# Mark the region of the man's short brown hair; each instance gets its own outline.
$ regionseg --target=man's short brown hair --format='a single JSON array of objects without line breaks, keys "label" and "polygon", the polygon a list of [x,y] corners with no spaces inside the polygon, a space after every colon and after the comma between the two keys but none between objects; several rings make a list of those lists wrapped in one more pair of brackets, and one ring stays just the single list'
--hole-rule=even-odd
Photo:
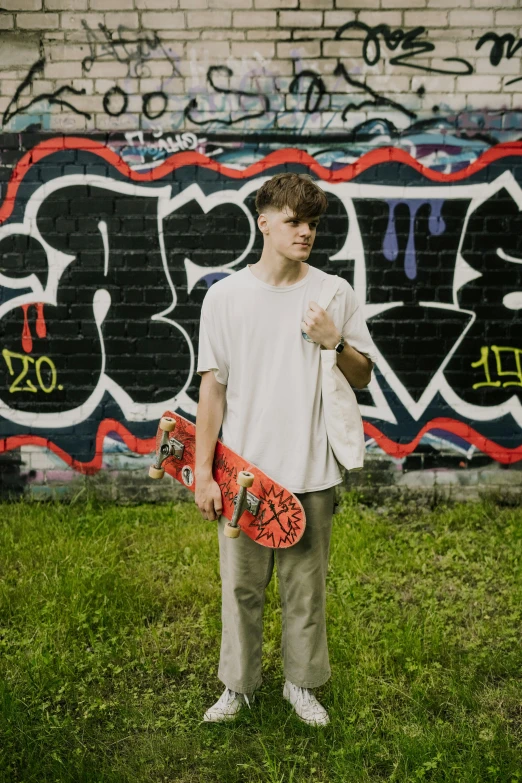
[{"label": "man's short brown hair", "polygon": [[302,220],[320,217],[326,210],[328,206],[328,201],[325,193],[308,174],[284,173],[274,176],[263,184],[256,194],[255,204],[257,212],[261,213],[268,209],[273,209],[281,211],[286,207],[293,212],[296,218]]}]

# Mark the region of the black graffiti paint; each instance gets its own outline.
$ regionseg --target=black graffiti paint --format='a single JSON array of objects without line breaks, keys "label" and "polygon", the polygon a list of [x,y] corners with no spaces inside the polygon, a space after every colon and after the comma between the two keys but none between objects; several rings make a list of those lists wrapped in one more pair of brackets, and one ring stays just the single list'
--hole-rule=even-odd
[{"label": "black graffiti paint", "polygon": [[334,75],[338,76],[342,76],[349,85],[363,90],[371,96],[373,100],[367,100],[360,103],[350,103],[345,106],[342,113],[342,119],[345,121],[350,111],[358,111],[364,107],[369,106],[373,107],[390,106],[396,109],[412,119],[417,118],[416,114],[399,103],[379,94],[368,86],[366,83],[360,82],[350,76],[343,63],[338,63],[334,71]]},{"label": "black graffiti paint", "polygon": [[154,92],[147,93],[142,96],[142,109],[143,113],[147,119],[158,119],[166,112],[168,101],[168,97],[163,91],[156,91]]},{"label": "black graffiti paint", "polygon": [[462,64],[462,68],[449,67],[442,69],[429,67],[416,62],[411,61],[415,58],[435,51],[435,46],[432,42],[424,40],[418,40],[426,31],[426,27],[420,26],[406,32],[401,29],[392,30],[387,24],[380,24],[373,27],[358,21],[351,21],[341,26],[335,33],[335,39],[358,41],[362,39],[345,35],[346,31],[362,30],[366,34],[362,44],[362,55],[367,65],[372,66],[378,63],[381,58],[381,37],[388,50],[393,51],[398,49],[404,53],[391,57],[389,61],[392,65],[403,65],[407,67],[428,72],[461,75],[467,75],[473,73],[473,67],[467,60],[460,58],[443,58],[444,62]]},{"label": "black graffiti paint", "polygon": [[[516,40],[515,36],[511,33],[500,35],[494,32],[488,32],[481,36],[475,47],[478,50],[487,43],[492,42],[493,45],[490,51],[490,63],[495,67],[499,65],[503,58],[510,59],[522,48],[522,39]],[[516,77],[506,82],[506,85],[521,81],[522,77]]]},{"label": "black graffiti paint", "polygon": [[314,113],[321,110],[322,99],[327,92],[326,88],[322,79],[318,74],[310,70],[303,70],[293,79],[289,86],[289,92],[292,94],[300,93],[303,83],[308,85],[306,92],[306,100],[304,110],[307,113]]},{"label": "black graffiti paint", "polygon": [[114,61],[126,64],[128,68],[128,75],[143,78],[151,75],[147,65],[148,61],[159,51],[172,67],[172,75],[180,75],[172,57],[162,44],[159,34],[155,31],[145,31],[135,38],[135,32],[120,24],[116,33],[115,33],[102,23],[98,24],[99,33],[91,29],[86,21],[82,19],[82,26],[85,31],[90,54],[82,60],[82,69],[89,72],[95,62],[105,62]]},{"label": "black graffiti paint", "polygon": [[45,65],[45,59],[41,58],[32,65],[26,76],[17,88],[13,97],[4,112],[2,120],[4,125],[15,116],[24,112],[35,104],[41,101],[47,101],[52,105],[56,105],[66,107],[76,114],[84,116],[88,119],[91,119],[91,114],[80,110],[69,101],[64,96],[76,95],[77,96],[86,94],[86,89],[78,89],[65,85],[53,92],[43,92],[38,94],[30,101],[20,106],[19,101],[24,90],[30,87],[34,95],[35,90],[34,81],[36,76],[43,73]]},{"label": "black graffiti paint", "polygon": [[[219,112],[216,116],[215,110],[209,110],[205,119],[197,117],[198,112],[203,114],[205,110],[198,108],[198,99],[192,98],[183,111],[186,118],[197,125],[204,125],[210,122],[217,121],[225,125],[230,126],[248,119],[251,120],[262,116],[271,110],[269,97],[260,92],[251,92],[227,88],[216,83],[216,79],[220,76],[226,79],[233,78],[234,72],[227,66],[210,66],[207,72],[207,81],[216,93],[237,99],[237,117],[230,112],[228,118],[224,119]],[[253,104],[252,109],[249,104]]]},{"label": "black graffiti paint", "polygon": [[128,95],[123,89],[118,86],[114,86],[106,92],[103,98],[103,106],[105,113],[110,116],[117,117],[125,113],[128,106]]}]

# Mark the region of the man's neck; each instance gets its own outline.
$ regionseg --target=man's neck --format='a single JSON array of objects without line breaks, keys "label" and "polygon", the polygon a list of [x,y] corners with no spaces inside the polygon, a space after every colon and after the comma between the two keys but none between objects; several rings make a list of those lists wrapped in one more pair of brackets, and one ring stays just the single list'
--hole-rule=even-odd
[{"label": "man's neck", "polygon": [[252,273],[264,283],[277,287],[288,287],[295,284],[304,278],[308,273],[309,265],[305,262],[284,259],[280,261],[273,261],[266,258],[263,254],[257,263],[249,266]]}]

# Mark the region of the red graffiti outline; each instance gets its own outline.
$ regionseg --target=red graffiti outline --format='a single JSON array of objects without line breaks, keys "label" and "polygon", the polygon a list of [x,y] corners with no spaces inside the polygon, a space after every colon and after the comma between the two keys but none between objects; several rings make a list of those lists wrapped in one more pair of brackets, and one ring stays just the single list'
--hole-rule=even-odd
[{"label": "red graffiti outline", "polygon": [[434,171],[422,165],[405,151],[392,147],[383,147],[364,154],[359,160],[336,171],[332,171],[322,166],[305,151],[292,148],[277,150],[243,170],[232,169],[200,153],[194,152],[181,152],[172,156],[159,166],[147,172],[135,172],[120,157],[101,142],[92,139],[77,137],[62,137],[43,141],[23,156],[14,168],[7,187],[6,197],[0,211],[0,224],[9,218],[13,210],[18,187],[30,167],[49,155],[61,150],[83,150],[98,155],[129,179],[138,182],[154,181],[183,166],[200,165],[235,179],[243,179],[265,173],[267,169],[286,163],[302,163],[323,180],[332,183],[349,181],[376,164],[387,162],[399,162],[409,166],[434,182],[454,182],[465,179],[498,159],[511,155],[522,156],[522,142],[503,142],[486,151],[475,161],[464,169],[448,174]]},{"label": "red graffiti outline", "polygon": [[[459,436],[492,458],[503,464],[512,464],[522,459],[522,445],[512,449],[500,446],[479,433],[467,424],[448,418],[436,418],[425,424],[413,440],[406,444],[395,442],[387,437],[374,425],[364,421],[364,431],[376,441],[380,448],[392,457],[402,458],[413,452],[424,434],[432,429],[443,429]],[[105,419],[100,423],[96,437],[95,457],[89,462],[82,462],[73,458],[66,452],[51,441],[39,436],[30,435],[12,436],[0,441],[0,454],[25,445],[36,445],[48,448],[70,466],[80,473],[91,475],[103,468],[103,441],[110,432],[115,432],[120,436],[131,451],[138,454],[151,454],[156,448],[156,438],[140,439],[134,436],[120,423],[113,419]]]},{"label": "red graffiti outline", "polygon": [[[474,162],[462,170],[448,174],[431,170],[421,164],[404,151],[393,147],[383,147],[364,154],[359,160],[336,171],[332,171],[322,166],[305,151],[293,148],[278,150],[243,170],[231,169],[200,153],[182,152],[175,154],[158,167],[146,172],[134,172],[121,158],[102,143],[93,139],[77,137],[58,137],[40,143],[18,161],[9,180],[5,199],[0,211],[0,224],[9,218],[13,210],[19,185],[30,167],[49,155],[61,150],[83,150],[98,155],[129,179],[138,182],[154,181],[183,166],[203,166],[233,179],[244,179],[264,173],[269,169],[282,164],[297,163],[304,164],[321,179],[330,183],[350,181],[374,165],[387,162],[398,162],[409,166],[430,180],[443,183],[456,182],[467,178],[495,161],[511,155],[522,156],[522,142],[504,142],[485,152]],[[424,434],[432,429],[444,429],[459,436],[501,464],[512,464],[522,459],[522,445],[512,449],[501,446],[479,433],[467,424],[450,418],[436,418],[425,424],[413,440],[406,444],[396,442],[387,437],[374,425],[365,421],[364,429],[388,455],[401,458],[413,452]],[[129,449],[135,453],[148,454],[155,450],[155,438],[141,439],[134,436],[117,420],[105,419],[99,425],[96,437],[95,457],[88,463],[76,460],[48,439],[30,434],[10,437],[0,440],[0,453],[30,444],[48,448],[79,473],[94,474],[102,468],[104,438],[111,430],[119,434]]]}]

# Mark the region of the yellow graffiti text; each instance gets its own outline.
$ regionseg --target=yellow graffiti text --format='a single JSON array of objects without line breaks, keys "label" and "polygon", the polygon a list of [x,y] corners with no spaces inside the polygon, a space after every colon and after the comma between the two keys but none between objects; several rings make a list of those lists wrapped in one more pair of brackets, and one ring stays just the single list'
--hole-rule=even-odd
[{"label": "yellow graffiti text", "polygon": [[[515,386],[522,387],[522,349],[510,347],[492,346],[481,346],[481,358],[477,361],[470,364],[474,368],[483,367],[485,378],[486,380],[473,384],[472,388],[475,389],[482,387],[504,387]],[[504,370],[502,364],[502,355],[504,355],[504,359],[511,358],[515,363],[515,370]],[[490,365],[490,355],[494,355],[493,372],[497,379],[508,376],[515,379],[506,381],[496,380],[492,380]]]},{"label": "yellow graffiti text", "polygon": [[[27,376],[31,365],[34,365],[37,380],[39,388],[45,393],[49,394],[55,389],[57,378],[56,368],[52,360],[46,356],[41,356],[36,360],[28,355],[12,352],[7,349],[3,349],[2,353],[10,375],[16,376],[9,389],[9,393],[24,392],[38,393],[38,389]],[[51,375],[50,385],[46,386],[42,377],[42,367],[46,363],[48,367]],[[16,371],[13,366],[13,360],[21,361],[21,369],[18,367],[19,372],[17,376]],[[22,381],[26,384],[21,386]]]}]

